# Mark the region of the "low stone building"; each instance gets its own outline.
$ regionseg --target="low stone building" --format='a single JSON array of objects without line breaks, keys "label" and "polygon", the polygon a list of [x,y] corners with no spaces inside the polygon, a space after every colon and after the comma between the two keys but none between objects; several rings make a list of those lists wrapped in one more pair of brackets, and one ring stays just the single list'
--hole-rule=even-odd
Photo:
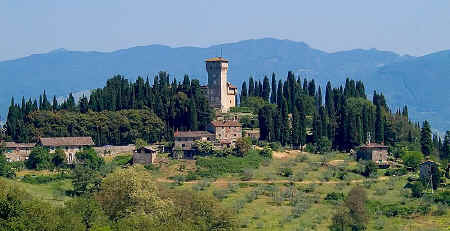
[{"label": "low stone building", "polygon": [[193,148],[194,141],[199,140],[205,141],[209,141],[213,142],[214,140],[215,135],[209,132],[205,131],[176,131],[174,134],[174,150],[178,149],[183,151],[185,156],[190,158],[193,154],[194,149]]},{"label": "low stone building", "polygon": [[39,143],[41,145],[50,149],[50,153],[54,153],[57,148],[58,148],[62,149],[65,153],[68,164],[72,164],[75,160],[75,153],[81,150],[82,148],[91,147],[95,145],[91,137],[52,137],[48,138],[40,138]]},{"label": "low stone building", "polygon": [[9,162],[22,161],[23,161],[27,160],[29,155],[36,144],[34,143],[23,143],[9,142],[5,142],[0,145],[1,146],[3,146],[6,150],[5,156]]},{"label": "low stone building", "polygon": [[216,120],[214,121],[213,121],[208,125],[207,130],[215,135],[215,137],[216,141],[222,144],[227,144],[234,145],[235,141],[242,137],[242,125],[236,120],[224,120],[222,121]]},{"label": "low stone building", "polygon": [[156,148],[149,146],[145,146],[147,147],[142,147],[138,149],[133,152],[133,164],[141,164],[146,165],[155,163],[157,158],[158,151]]},{"label": "low stone building", "polygon": [[388,164],[388,146],[381,144],[374,143],[370,143],[365,145],[361,146],[356,154],[356,159],[359,160],[363,160],[372,161],[379,165],[383,165]]},{"label": "low stone building", "polygon": [[244,137],[249,137],[254,140],[259,140],[260,138],[260,130],[258,129],[250,129],[248,130],[243,130]]}]

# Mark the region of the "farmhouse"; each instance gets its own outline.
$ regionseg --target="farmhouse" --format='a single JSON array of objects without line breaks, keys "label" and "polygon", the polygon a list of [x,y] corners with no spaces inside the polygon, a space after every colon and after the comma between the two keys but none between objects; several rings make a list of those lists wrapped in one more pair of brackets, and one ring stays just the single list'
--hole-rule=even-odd
[{"label": "farmhouse", "polygon": [[360,147],[358,152],[357,153],[357,160],[370,160],[374,162],[379,165],[384,165],[388,163],[388,146],[386,146],[382,144],[373,143],[369,143]]},{"label": "farmhouse", "polygon": [[214,139],[215,135],[209,132],[205,131],[176,131],[174,134],[174,139],[175,143],[174,145],[174,149],[179,149],[183,151],[186,157],[187,156],[192,156],[193,152],[193,147],[194,141],[198,140],[205,141],[214,141]]},{"label": "farmhouse", "polygon": [[145,146],[147,147],[142,147],[134,151],[133,156],[133,164],[141,164],[146,165],[155,163],[156,161],[158,150],[155,148],[151,146]]},{"label": "farmhouse", "polygon": [[23,161],[27,160],[29,155],[31,151],[35,146],[37,144],[33,143],[23,143],[9,142],[5,142],[1,144],[6,150],[5,157],[6,157],[8,161],[12,162],[19,161]]},{"label": "farmhouse", "polygon": [[94,143],[91,137],[52,137],[50,138],[40,138],[39,143],[41,145],[45,147],[49,148],[50,152],[54,153],[57,148],[61,149],[65,152],[67,161],[70,165],[71,164],[75,161],[75,153],[81,150],[82,148],[94,146]]},{"label": "farmhouse", "polygon": [[213,121],[208,125],[207,130],[215,135],[215,139],[221,144],[234,145],[237,139],[241,138],[242,136],[242,125],[236,120],[224,120],[222,121],[216,120],[214,121]]}]

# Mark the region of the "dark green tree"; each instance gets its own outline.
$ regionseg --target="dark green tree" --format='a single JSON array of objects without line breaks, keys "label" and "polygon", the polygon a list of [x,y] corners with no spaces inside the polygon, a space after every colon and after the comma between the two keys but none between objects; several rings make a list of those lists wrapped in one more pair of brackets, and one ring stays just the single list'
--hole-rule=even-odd
[{"label": "dark green tree", "polygon": [[428,121],[426,119],[423,123],[423,125],[421,131],[421,135],[420,140],[422,153],[426,156],[429,156],[432,152],[433,151],[432,136],[431,127]]},{"label": "dark green tree", "polygon": [[277,101],[277,86],[275,74],[276,73],[272,73],[272,84],[271,88],[272,90],[270,99],[270,103],[275,104],[277,104],[276,99]]},{"label": "dark green tree", "polygon": [[265,76],[263,82],[262,93],[262,97],[267,101],[269,101],[270,91],[270,85],[269,80],[267,76]]},{"label": "dark green tree", "polygon": [[240,102],[241,104],[245,103],[248,96],[247,94],[248,90],[247,89],[247,85],[245,81],[242,84],[241,91]]},{"label": "dark green tree", "polygon": [[384,141],[384,123],[382,122],[386,121],[384,119],[384,115],[381,106],[378,104],[376,104],[376,111],[375,130],[375,142],[379,143],[383,143]]}]

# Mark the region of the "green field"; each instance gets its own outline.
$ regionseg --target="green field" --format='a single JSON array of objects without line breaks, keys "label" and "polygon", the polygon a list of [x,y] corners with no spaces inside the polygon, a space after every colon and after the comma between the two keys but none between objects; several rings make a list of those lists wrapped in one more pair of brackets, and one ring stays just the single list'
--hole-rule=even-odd
[{"label": "green field", "polygon": [[[354,185],[361,185],[367,192],[370,203],[379,202],[384,205],[393,204],[404,206],[416,206],[425,205],[431,207],[426,214],[413,214],[405,216],[388,217],[380,211],[370,211],[369,230],[450,230],[450,215],[445,207],[446,214],[435,214],[438,209],[438,204],[428,202],[426,196],[420,199],[412,198],[407,190],[403,189],[411,173],[405,176],[391,177],[383,177],[384,170],[378,170],[378,177],[367,179],[359,174],[355,173],[359,166],[348,154],[338,153],[332,153],[325,156],[292,151],[288,152],[274,152],[272,161],[263,161],[259,168],[247,171],[246,179],[242,180],[244,173],[225,174],[215,179],[199,179],[185,182],[173,180],[175,176],[185,175],[196,170],[195,160],[171,160],[151,170],[138,166],[139,171],[151,171],[154,180],[169,187],[178,187],[211,193],[224,205],[234,210],[238,216],[240,228],[244,230],[328,230],[333,216],[340,207],[342,200],[325,200],[328,194],[333,192],[347,194]],[[65,201],[71,199],[64,193],[72,188],[70,180],[66,180],[42,184],[28,184],[20,181],[18,176],[17,183],[36,197],[54,204],[63,205]],[[292,175],[288,177],[280,175],[280,169],[288,169],[292,170]],[[49,174],[45,173],[34,172],[34,174]],[[344,176],[339,174],[345,172]]]}]

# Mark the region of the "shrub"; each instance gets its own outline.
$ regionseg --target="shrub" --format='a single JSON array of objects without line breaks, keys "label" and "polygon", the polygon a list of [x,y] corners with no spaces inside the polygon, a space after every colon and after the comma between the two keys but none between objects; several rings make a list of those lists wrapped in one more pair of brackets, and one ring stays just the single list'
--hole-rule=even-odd
[{"label": "shrub", "polygon": [[330,192],[332,193],[328,193],[325,198],[325,200],[333,200],[337,201],[340,200],[344,200],[344,194],[341,192]]},{"label": "shrub", "polygon": [[377,175],[377,166],[373,161],[369,161],[364,164],[364,169],[362,175],[366,177],[376,177]]},{"label": "shrub", "polygon": [[252,142],[250,137],[245,137],[243,138],[239,138],[236,142],[235,146],[236,154],[241,157],[245,156],[251,150],[252,146]]},{"label": "shrub", "polygon": [[295,173],[294,176],[294,181],[301,181],[299,182],[303,181],[306,175],[307,174],[303,171],[299,171]]},{"label": "shrub", "polygon": [[440,192],[437,194],[435,194],[435,199],[434,197],[435,202],[439,203],[448,204],[446,205],[450,206],[450,192],[448,189],[447,191],[441,192]]},{"label": "shrub", "polygon": [[279,174],[284,177],[290,177],[293,173],[292,169],[290,168],[282,168],[279,170]]},{"label": "shrub", "polygon": [[308,160],[308,156],[304,154],[299,154],[301,155],[297,155],[295,159],[295,161],[302,163],[307,161]]},{"label": "shrub", "polygon": [[260,155],[265,158],[268,159],[272,159],[272,150],[269,146],[265,146],[263,149],[263,150],[260,151]]},{"label": "shrub", "polygon": [[383,174],[386,176],[402,176],[407,174],[408,172],[406,168],[396,168],[394,169],[387,169],[385,173]]},{"label": "shrub", "polygon": [[240,221],[240,227],[243,228],[248,228],[248,226],[250,222],[251,221],[247,218],[242,218]]},{"label": "shrub", "polygon": [[253,170],[249,169],[245,169],[242,173],[241,180],[246,181],[247,181],[253,178]]},{"label": "shrub", "polygon": [[131,164],[132,162],[132,156],[130,155],[118,155],[120,156],[115,156],[112,161],[114,163],[120,166],[128,164]]},{"label": "shrub", "polygon": [[270,148],[274,151],[280,151],[282,150],[282,146],[280,142],[271,142],[270,144]]},{"label": "shrub", "polygon": [[377,187],[375,190],[375,195],[381,196],[386,194],[387,193],[387,189],[383,187]]},{"label": "shrub", "polygon": [[51,169],[53,168],[52,157],[49,153],[48,149],[45,148],[40,146],[37,146],[32,149],[28,159],[26,160],[25,164],[28,169],[35,169],[39,170],[46,169]]},{"label": "shrub", "polygon": [[231,192],[237,192],[239,189],[239,185],[237,184],[229,183],[228,186],[228,191]]},{"label": "shrub", "polygon": [[52,175],[42,175],[36,176],[28,174],[24,175],[23,179],[22,180],[23,182],[31,184],[44,184],[52,182],[57,181],[68,179],[72,178],[71,177],[71,176],[67,174],[61,173],[62,174]]},{"label": "shrub", "polygon": [[316,147],[315,145],[311,144],[307,144],[305,148],[305,151],[311,153],[315,153],[317,148]]},{"label": "shrub", "polygon": [[174,180],[176,185],[180,186],[184,184],[185,180],[185,176],[181,175],[177,175],[173,177]]},{"label": "shrub", "polygon": [[417,151],[409,151],[404,154],[403,154],[401,158],[402,158],[403,162],[405,165],[414,169],[418,169],[417,168],[423,159],[423,155],[421,152]]},{"label": "shrub", "polygon": [[437,206],[436,211],[435,209],[432,213],[433,216],[442,216],[447,214],[448,206],[446,204],[440,203]]},{"label": "shrub", "polygon": [[225,189],[215,189],[213,192],[213,196],[220,200],[224,200],[223,199],[227,198],[229,191]]},{"label": "shrub", "polygon": [[414,197],[418,198],[422,197],[424,188],[421,182],[416,182],[412,184],[411,185],[411,195]]}]

